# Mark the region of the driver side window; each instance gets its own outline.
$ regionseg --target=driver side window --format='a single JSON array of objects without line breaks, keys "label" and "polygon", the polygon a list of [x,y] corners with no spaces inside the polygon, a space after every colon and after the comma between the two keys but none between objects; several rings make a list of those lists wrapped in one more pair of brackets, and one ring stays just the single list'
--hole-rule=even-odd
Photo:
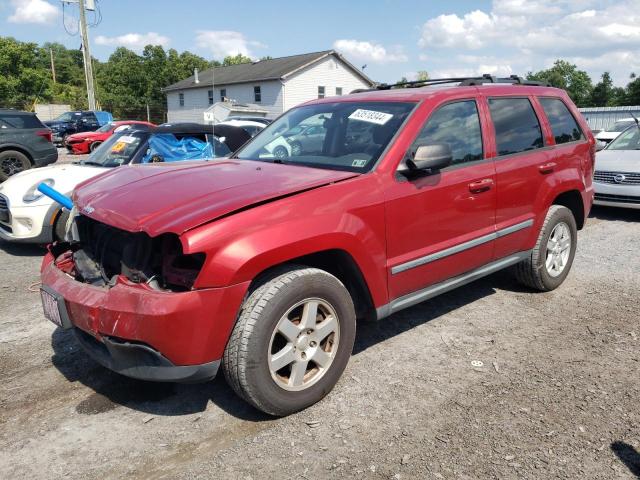
[{"label": "driver side window", "polygon": [[451,150],[453,159],[452,164],[455,165],[484,159],[480,122],[477,106],[475,100],[466,100],[447,104],[441,107],[430,116],[411,148],[412,155],[419,146],[431,144],[448,144]]}]

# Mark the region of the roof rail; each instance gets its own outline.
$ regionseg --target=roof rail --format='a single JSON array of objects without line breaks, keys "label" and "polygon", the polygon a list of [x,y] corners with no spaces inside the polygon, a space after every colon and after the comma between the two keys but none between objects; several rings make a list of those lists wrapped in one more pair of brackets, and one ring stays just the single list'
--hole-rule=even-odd
[{"label": "roof rail", "polygon": [[370,89],[356,89],[350,93],[357,93],[384,90],[388,90],[401,87],[406,88],[416,88],[451,83],[459,83],[459,86],[475,86],[490,83],[496,84],[503,83],[519,85],[538,86],[552,86],[549,82],[543,81],[533,81],[524,79],[516,75],[512,75],[507,78],[499,78],[489,74],[485,74],[477,77],[456,77],[398,82],[394,84],[388,84],[384,83],[378,84]]}]

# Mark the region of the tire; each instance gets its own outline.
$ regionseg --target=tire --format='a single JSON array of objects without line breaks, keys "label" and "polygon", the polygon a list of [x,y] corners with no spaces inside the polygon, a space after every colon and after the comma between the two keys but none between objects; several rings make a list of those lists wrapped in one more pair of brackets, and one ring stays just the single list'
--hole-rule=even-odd
[{"label": "tire", "polygon": [[91,153],[97,149],[101,144],[103,142],[99,142],[99,141],[97,142],[93,142],[89,147],[89,152]]},{"label": "tire", "polygon": [[[575,255],[577,243],[577,227],[575,219],[572,213],[568,208],[558,205],[552,205],[548,211],[535,246],[527,259],[515,266],[515,274],[519,282],[526,286],[539,291],[549,291],[553,290],[563,283],[569,272]],[[558,237],[563,233],[569,234],[570,238]],[[552,249],[552,245],[557,245],[557,250]],[[560,241],[553,240],[549,242],[552,237]]]},{"label": "tire", "polygon": [[66,232],[66,224],[68,220],[70,213],[66,210],[61,210],[56,220],[54,225],[53,236],[53,241],[64,241]]},{"label": "tire", "polygon": [[273,151],[273,154],[275,158],[281,159],[288,158],[289,155],[287,149],[283,146],[279,145],[281,146],[277,146]]},{"label": "tire", "polygon": [[302,151],[302,146],[300,142],[296,141],[295,140],[292,144],[291,142],[291,148],[292,156],[297,156],[301,155]]},{"label": "tire", "polygon": [[[352,352],[356,329],[354,304],[346,288],[337,278],[322,270],[300,266],[291,266],[264,279],[260,284],[245,300],[223,355],[223,370],[228,383],[239,396],[258,409],[273,416],[284,416],[302,410],[319,401],[332,390],[344,370]],[[317,314],[307,314],[307,326],[301,326],[305,312],[313,312],[313,304],[317,304]],[[281,366],[272,366],[275,359],[284,359]],[[316,361],[321,360],[327,367],[323,368]],[[295,375],[294,368],[297,372],[305,375]],[[335,323],[329,317],[334,315]]]},{"label": "tire", "polygon": [[0,183],[6,180],[11,176],[22,171],[30,169],[32,167],[32,163],[28,156],[18,151],[10,150],[7,150],[0,152]]}]

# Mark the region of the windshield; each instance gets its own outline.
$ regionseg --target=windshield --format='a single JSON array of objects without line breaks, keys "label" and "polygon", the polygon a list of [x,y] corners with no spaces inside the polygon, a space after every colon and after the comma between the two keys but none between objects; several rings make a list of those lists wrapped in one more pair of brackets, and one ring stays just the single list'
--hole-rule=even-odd
[{"label": "windshield", "polygon": [[635,120],[625,120],[621,121],[616,121],[609,131],[618,132],[620,132],[624,130],[630,126],[635,124]]},{"label": "windshield", "polygon": [[629,128],[623,132],[606,147],[607,150],[640,150],[640,128],[634,126]]},{"label": "windshield", "polygon": [[87,159],[80,162],[81,164],[105,167],[116,167],[130,162],[141,146],[146,141],[148,134],[144,132],[133,132],[127,135],[123,134],[116,134],[112,136],[100,145]]},{"label": "windshield", "polygon": [[105,133],[110,132],[115,126],[115,124],[113,123],[107,123],[96,131],[96,132]]},{"label": "windshield", "polygon": [[80,164],[104,167],[115,167],[127,164],[133,161],[143,163],[169,162],[191,160],[205,160],[229,155],[231,151],[227,145],[209,134],[178,134],[164,133],[150,134],[144,131],[125,131],[116,133],[99,146],[87,159],[80,162]]},{"label": "windshield", "polygon": [[80,119],[82,113],[78,112],[67,112],[63,114],[54,119],[56,120],[53,121],[68,122]]},{"label": "windshield", "polygon": [[347,102],[344,101],[303,106],[290,110],[267,127],[235,155],[240,159],[266,161],[323,168],[361,172],[369,171],[374,165],[404,121],[415,107],[415,103],[399,102]]}]

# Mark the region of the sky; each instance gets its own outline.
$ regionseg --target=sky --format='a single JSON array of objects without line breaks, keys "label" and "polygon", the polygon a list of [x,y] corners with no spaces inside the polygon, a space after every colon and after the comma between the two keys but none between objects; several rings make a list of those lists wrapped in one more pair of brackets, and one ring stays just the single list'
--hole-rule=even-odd
[{"label": "sky", "polygon": [[[402,77],[415,78],[417,71],[426,70],[432,78],[490,73],[501,76],[526,73],[550,67],[556,59],[563,58],[586,70],[596,82],[604,71],[609,71],[617,85],[626,85],[632,72],[640,74],[640,0],[478,0],[474,1],[386,0],[324,0],[320,2],[272,0],[267,1],[241,0],[96,0],[101,15],[88,14],[89,21],[98,24],[89,29],[92,55],[104,61],[119,45],[138,51],[150,43],[192,52],[212,60],[239,53],[255,58],[266,56],[277,57],[331,49],[335,49],[360,68],[375,81],[394,82]],[[40,43],[54,41],[79,49],[80,41],[77,31],[78,4],[68,4],[55,0],[0,0],[0,35]]]}]

